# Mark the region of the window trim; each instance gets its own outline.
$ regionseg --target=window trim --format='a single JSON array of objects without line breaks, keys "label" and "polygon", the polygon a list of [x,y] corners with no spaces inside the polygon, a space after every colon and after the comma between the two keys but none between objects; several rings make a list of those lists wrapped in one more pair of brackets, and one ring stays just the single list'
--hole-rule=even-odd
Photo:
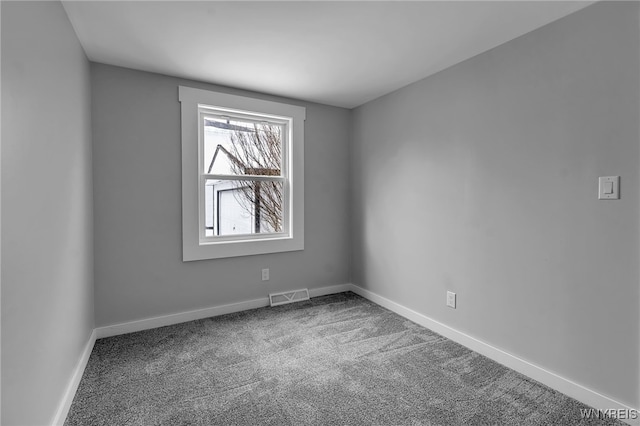
[{"label": "window trim", "polygon": [[[295,105],[183,86],[179,86],[179,100],[181,105],[182,159],[182,217],[183,261],[191,261],[303,250],[304,248],[304,123],[306,116],[306,108]],[[201,241],[200,233],[204,218],[201,206],[200,184],[202,167],[200,159],[200,109],[204,106],[209,106],[235,113],[245,113],[261,116],[272,116],[278,120],[285,118],[290,119],[288,150],[288,178],[283,171],[285,185],[289,185],[289,233],[268,234],[257,236],[240,236],[236,238],[222,238],[215,241]]]}]

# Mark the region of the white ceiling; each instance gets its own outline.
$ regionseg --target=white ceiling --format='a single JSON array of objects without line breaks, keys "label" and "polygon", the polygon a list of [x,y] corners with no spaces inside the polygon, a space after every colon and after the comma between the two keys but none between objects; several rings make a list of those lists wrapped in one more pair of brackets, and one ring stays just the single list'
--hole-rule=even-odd
[{"label": "white ceiling", "polygon": [[347,2],[311,1],[290,2],[196,1],[64,1],[63,4],[89,59],[98,62],[349,108],[357,106],[460,62],[593,3],[576,1],[505,1]]}]

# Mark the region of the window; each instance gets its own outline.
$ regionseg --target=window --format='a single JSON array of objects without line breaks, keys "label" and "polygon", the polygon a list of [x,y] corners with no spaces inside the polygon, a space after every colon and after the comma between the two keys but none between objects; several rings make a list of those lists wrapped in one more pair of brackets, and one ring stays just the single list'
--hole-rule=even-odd
[{"label": "window", "polygon": [[187,261],[299,250],[304,249],[304,175],[303,170],[305,109],[298,106],[180,86],[179,91],[182,122],[182,166],[183,260]]}]

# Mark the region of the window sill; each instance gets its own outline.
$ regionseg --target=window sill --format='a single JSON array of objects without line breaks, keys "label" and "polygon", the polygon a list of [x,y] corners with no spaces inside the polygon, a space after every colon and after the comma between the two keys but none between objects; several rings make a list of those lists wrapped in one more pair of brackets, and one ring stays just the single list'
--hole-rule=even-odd
[{"label": "window sill", "polygon": [[304,241],[302,237],[298,238],[286,237],[276,237],[253,240],[237,240],[214,242],[205,242],[198,244],[187,245],[183,246],[183,261],[195,261],[199,260],[223,258],[264,254],[282,252],[299,251],[304,249]]}]

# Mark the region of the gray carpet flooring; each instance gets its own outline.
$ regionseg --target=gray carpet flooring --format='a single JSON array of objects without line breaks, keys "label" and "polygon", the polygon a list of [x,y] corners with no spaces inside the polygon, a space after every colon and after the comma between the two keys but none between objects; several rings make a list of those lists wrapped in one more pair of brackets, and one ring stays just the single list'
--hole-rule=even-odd
[{"label": "gray carpet flooring", "polygon": [[65,425],[375,425],[562,425],[623,424],[614,420],[581,419],[580,409],[589,408],[570,398],[399,316],[352,293],[342,293],[273,308],[263,308],[98,340],[95,345]]}]

